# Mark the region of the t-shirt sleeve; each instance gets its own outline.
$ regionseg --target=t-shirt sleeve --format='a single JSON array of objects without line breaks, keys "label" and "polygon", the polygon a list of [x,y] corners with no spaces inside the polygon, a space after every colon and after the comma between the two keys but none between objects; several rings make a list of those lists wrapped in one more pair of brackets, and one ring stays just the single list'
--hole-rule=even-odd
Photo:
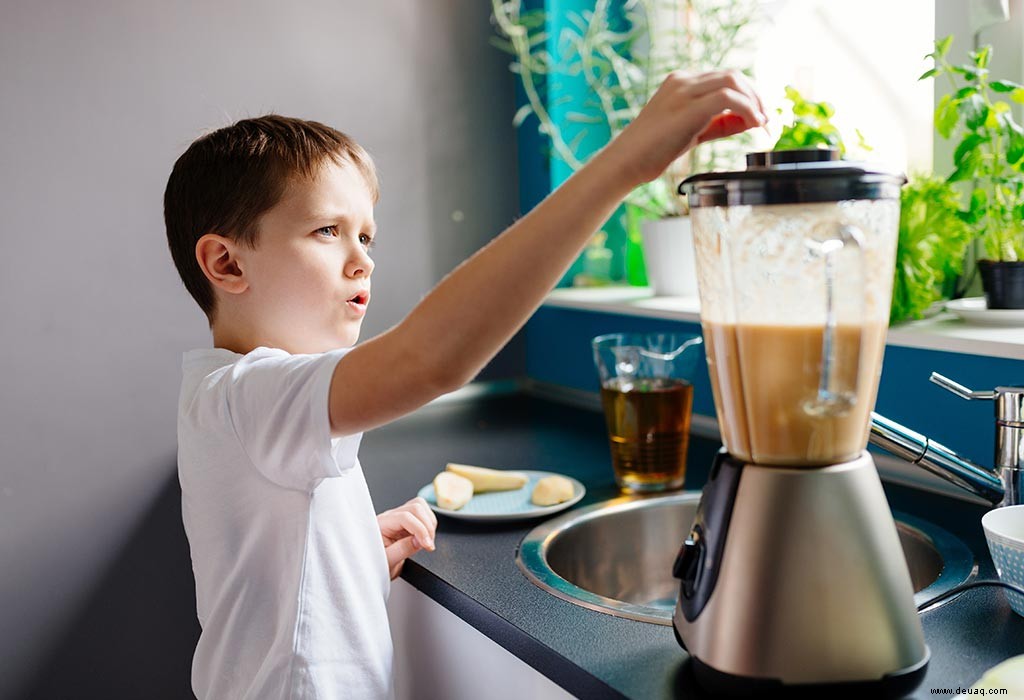
[{"label": "t-shirt sleeve", "polygon": [[351,349],[347,348],[316,355],[260,355],[255,351],[236,363],[224,378],[227,407],[236,434],[254,467],[267,478],[282,486],[308,491],[316,485],[318,479],[340,475],[355,465],[362,433],[342,437],[332,445],[329,415],[329,391],[336,363]]}]

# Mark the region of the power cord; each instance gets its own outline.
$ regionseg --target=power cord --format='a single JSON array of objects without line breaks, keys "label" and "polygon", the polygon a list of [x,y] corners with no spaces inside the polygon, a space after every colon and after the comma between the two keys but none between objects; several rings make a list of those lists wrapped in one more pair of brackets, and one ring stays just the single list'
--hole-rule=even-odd
[{"label": "power cord", "polygon": [[959,585],[943,593],[936,596],[917,606],[917,611],[921,612],[930,607],[940,602],[967,590],[974,588],[986,586],[997,586],[1005,588],[1024,596],[1024,589],[1020,586],[996,579],[986,579],[973,581]]}]

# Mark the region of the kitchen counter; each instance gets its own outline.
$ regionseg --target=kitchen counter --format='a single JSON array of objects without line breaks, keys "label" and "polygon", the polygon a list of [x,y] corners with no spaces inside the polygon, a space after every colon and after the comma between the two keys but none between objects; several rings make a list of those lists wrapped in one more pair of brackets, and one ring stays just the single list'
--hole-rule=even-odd
[{"label": "kitchen counter", "polygon": [[[627,697],[632,698],[705,697],[694,684],[690,668],[669,627],[618,618],[562,601],[530,583],[514,561],[519,542],[538,521],[491,524],[458,521],[439,516],[435,553],[422,552],[406,563],[401,577],[572,694],[581,697]],[[439,401],[364,437],[360,456],[377,511],[397,506],[412,496],[450,461],[506,469],[544,469],[579,478],[588,488],[580,507],[620,496],[613,480],[602,414],[517,393]],[[930,689],[969,687],[990,667],[1024,651],[1024,619],[1013,613],[999,588],[986,587],[969,591],[922,616],[924,634],[932,654],[926,678],[913,697],[931,697]],[[893,509],[933,522],[959,537],[973,552],[979,564],[979,578],[995,578],[980,522],[984,506],[886,483],[886,492]],[[685,489],[701,489],[719,443],[694,436],[691,440]],[[664,533],[681,542],[685,533]]]}]

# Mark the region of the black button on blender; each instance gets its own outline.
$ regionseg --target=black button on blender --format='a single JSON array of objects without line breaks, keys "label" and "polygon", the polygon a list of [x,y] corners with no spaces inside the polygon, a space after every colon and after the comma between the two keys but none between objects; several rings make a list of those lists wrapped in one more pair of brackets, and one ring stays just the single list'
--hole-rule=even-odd
[{"label": "black button on blender", "polygon": [[683,543],[678,554],[673,567],[673,575],[682,581],[681,592],[684,597],[691,598],[696,590],[698,580],[704,559],[705,549],[700,525],[695,525],[689,536]]}]

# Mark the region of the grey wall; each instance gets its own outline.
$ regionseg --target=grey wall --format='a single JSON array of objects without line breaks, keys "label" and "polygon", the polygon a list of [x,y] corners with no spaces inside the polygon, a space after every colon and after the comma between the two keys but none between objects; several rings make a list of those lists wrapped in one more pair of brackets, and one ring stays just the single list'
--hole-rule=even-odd
[{"label": "grey wall", "polygon": [[[161,213],[162,191],[173,161],[201,131],[268,111],[321,120],[351,134],[375,156],[383,182],[373,304],[364,327],[364,338],[397,322],[443,274],[513,220],[516,204],[512,82],[505,58],[489,46],[488,3],[477,0],[310,0],[286,4],[274,0],[159,2],[152,0],[1,0],[0,5],[0,373],[0,697],[86,695],[105,687],[107,697],[182,697],[196,628],[187,549],[181,529],[175,469],[175,420],[181,351],[211,344],[205,320],[181,286],[166,249]],[[518,372],[520,357],[513,352],[495,372],[500,375]]]}]

